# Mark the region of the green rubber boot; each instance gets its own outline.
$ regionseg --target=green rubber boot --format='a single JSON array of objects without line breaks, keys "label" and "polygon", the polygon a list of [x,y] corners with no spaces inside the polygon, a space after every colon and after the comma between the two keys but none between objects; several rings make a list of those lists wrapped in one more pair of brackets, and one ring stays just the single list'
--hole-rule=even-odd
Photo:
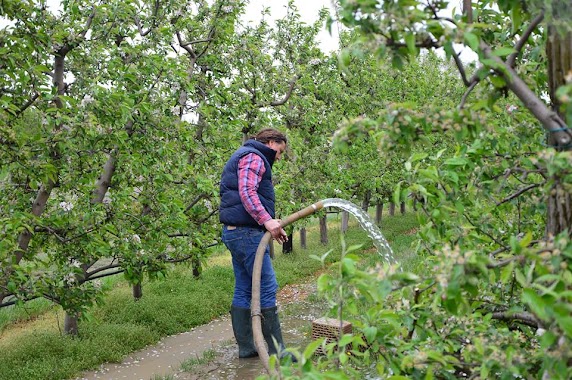
[{"label": "green rubber boot", "polygon": [[257,357],[258,353],[255,346],[253,338],[251,316],[251,310],[248,308],[244,308],[231,306],[231,318],[234,335],[239,347],[239,358],[248,358]]},{"label": "green rubber boot", "polygon": [[285,348],[281,331],[281,327],[278,315],[278,310],[277,305],[273,307],[261,309],[262,319],[262,330],[264,338],[268,346],[269,355],[277,354],[280,351],[282,358],[287,356],[291,358],[292,362],[296,362],[296,358],[290,353],[284,352]]}]

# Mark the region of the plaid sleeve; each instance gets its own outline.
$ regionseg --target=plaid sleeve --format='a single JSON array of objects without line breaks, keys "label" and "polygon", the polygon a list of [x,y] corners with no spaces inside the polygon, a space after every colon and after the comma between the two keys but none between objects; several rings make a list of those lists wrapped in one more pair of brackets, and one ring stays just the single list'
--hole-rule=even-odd
[{"label": "plaid sleeve", "polygon": [[264,223],[272,218],[263,206],[257,193],[258,188],[266,169],[262,158],[253,153],[249,153],[240,159],[238,166],[239,193],[242,203],[247,211],[259,225],[263,225]]}]

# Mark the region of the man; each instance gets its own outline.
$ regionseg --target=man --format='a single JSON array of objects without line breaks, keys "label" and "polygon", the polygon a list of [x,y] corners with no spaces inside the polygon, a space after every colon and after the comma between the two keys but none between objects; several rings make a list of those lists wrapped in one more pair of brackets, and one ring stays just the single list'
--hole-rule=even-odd
[{"label": "man", "polygon": [[[231,316],[233,331],[239,347],[239,358],[245,358],[258,356],[253,338],[250,309],[253,267],[257,249],[262,238],[266,231],[271,232],[272,238],[280,243],[287,241],[287,235],[280,225],[280,221],[275,218],[275,197],[272,179],[272,167],[274,162],[280,159],[287,146],[287,137],[276,129],[263,129],[254,137],[243,144],[228,160],[223,170],[220,186],[221,201],[219,210],[220,220],[223,225],[222,240],[231,253],[235,280],[235,289],[231,309]],[[271,355],[283,350],[284,346],[277,312],[276,299],[278,285],[267,247],[264,257],[261,275],[260,296],[262,319],[262,331]]]}]

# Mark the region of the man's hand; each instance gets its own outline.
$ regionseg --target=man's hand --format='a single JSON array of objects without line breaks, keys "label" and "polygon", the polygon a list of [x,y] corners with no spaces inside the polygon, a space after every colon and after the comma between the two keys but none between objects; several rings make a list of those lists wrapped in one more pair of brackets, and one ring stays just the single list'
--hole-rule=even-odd
[{"label": "man's hand", "polygon": [[287,241],[288,241],[288,237],[286,233],[280,224],[280,220],[278,219],[271,219],[264,223],[264,228],[271,233],[273,239],[277,241],[277,242],[281,244]]}]

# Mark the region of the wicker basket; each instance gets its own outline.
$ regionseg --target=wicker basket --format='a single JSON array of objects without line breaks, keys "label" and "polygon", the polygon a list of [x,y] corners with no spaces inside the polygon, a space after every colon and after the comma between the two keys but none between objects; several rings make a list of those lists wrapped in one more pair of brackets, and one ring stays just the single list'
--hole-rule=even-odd
[{"label": "wicker basket", "polygon": [[[320,339],[326,337],[326,344],[339,341],[338,340],[341,334],[347,334],[352,332],[352,324],[343,320],[340,325],[340,320],[336,319],[328,318],[320,318],[312,322],[312,340]],[[325,354],[321,346],[316,350],[316,354]]]}]

